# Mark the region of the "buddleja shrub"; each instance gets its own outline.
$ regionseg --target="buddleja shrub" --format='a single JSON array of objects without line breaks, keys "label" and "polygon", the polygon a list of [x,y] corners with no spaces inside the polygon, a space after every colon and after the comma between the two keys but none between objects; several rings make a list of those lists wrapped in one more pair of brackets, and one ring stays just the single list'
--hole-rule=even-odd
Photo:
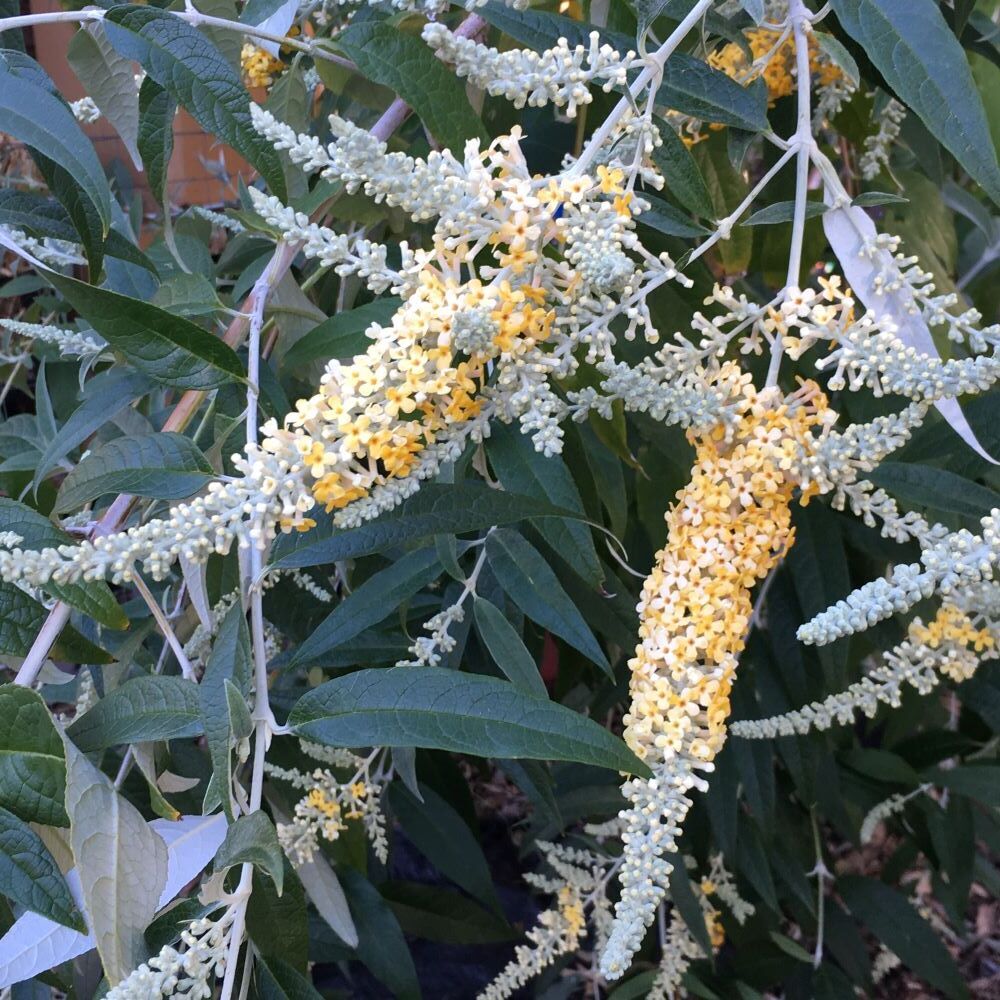
[{"label": "buddleja shrub", "polygon": [[[419,997],[751,997],[964,996],[996,966],[976,962],[976,905],[996,892],[1000,629],[997,352],[998,38],[990,3],[877,0],[644,0],[555,4],[250,0],[211,7],[106,6],[0,19],[0,129],[27,150],[0,190],[5,420],[0,427],[0,650],[9,673],[0,691],[0,984],[6,997]],[[166,196],[174,116],[181,107],[251,166],[221,210],[177,209]],[[69,105],[25,47],[24,29],[54,20],[78,26],[66,58],[90,95]],[[79,124],[106,117],[162,208],[152,224],[123,169],[111,184]]]}]

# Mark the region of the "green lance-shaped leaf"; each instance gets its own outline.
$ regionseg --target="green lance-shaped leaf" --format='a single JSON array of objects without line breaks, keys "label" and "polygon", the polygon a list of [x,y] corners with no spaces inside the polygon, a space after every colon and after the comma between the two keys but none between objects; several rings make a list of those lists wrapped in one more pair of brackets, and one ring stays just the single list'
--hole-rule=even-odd
[{"label": "green lance-shaped leaf", "polygon": [[441,534],[454,535],[512,523],[533,517],[583,519],[585,515],[536,497],[493,489],[481,483],[470,482],[457,484],[429,484],[397,508],[356,528],[335,532],[329,537],[308,541],[311,532],[301,536],[302,543],[287,535],[277,543],[274,565],[279,568],[298,568],[334,562],[387,550],[394,546],[422,541]]},{"label": "green lance-shaped leaf", "polygon": [[488,864],[478,841],[466,823],[454,808],[431,788],[425,785],[419,787],[422,802],[401,784],[393,782],[389,791],[389,801],[405,833],[421,853],[425,855],[441,873],[483,903],[495,913],[502,914]]},{"label": "green lance-shaped leaf", "polygon": [[1000,505],[1000,493],[948,471],[931,466],[912,463],[883,462],[868,476],[874,484],[894,495],[909,507],[922,507],[938,512],[957,514],[969,519],[978,520]]},{"label": "green lance-shaped leaf", "polygon": [[225,838],[214,860],[214,871],[219,872],[238,864],[249,863],[272,877],[278,897],[282,896],[284,879],[284,857],[274,825],[263,811],[258,810],[239,817],[228,828]]},{"label": "green lance-shaped leaf", "polygon": [[138,86],[135,81],[132,64],[116,52],[108,39],[103,25],[99,22],[91,22],[77,32],[70,43],[67,55],[70,65],[97,107],[118,133],[136,168],[141,170],[141,162],[137,146],[139,119]]},{"label": "green lance-shaped leaf", "polygon": [[391,88],[412,108],[439,142],[457,151],[463,149],[466,140],[472,138],[485,139],[487,135],[481,122],[469,103],[464,84],[439,60],[421,40],[388,23],[368,21],[352,25],[337,36],[337,45],[353,60],[368,79]]},{"label": "green lance-shaped leaf", "polygon": [[712,218],[714,213],[712,199],[695,159],[672,127],[663,122],[656,122],[662,144],[654,151],[653,156],[666,181],[666,190],[692,213],[703,218]]},{"label": "green lance-shaped leaf", "polygon": [[96,375],[87,381],[84,387],[82,401],[51,440],[46,445],[36,464],[35,483],[40,483],[54,466],[105,424],[131,405],[153,387],[150,379],[138,372],[112,368]]},{"label": "green lance-shaped leaf", "polygon": [[243,699],[248,692],[251,669],[251,644],[243,607],[237,602],[227,613],[221,624],[199,688],[201,714],[213,768],[213,793],[219,797],[228,816],[232,817],[231,788],[231,751],[236,734],[233,713],[241,710]]},{"label": "green lance-shaped leaf", "polygon": [[181,434],[166,432],[116,438],[94,450],[75,466],[61,484],[55,507],[57,513],[72,511],[107,494],[127,493],[162,500],[176,500],[190,496],[205,486],[213,476],[212,467],[198,447],[188,438]]},{"label": "green lance-shaped leaf", "polygon": [[[49,614],[49,609],[13,584],[0,581],[0,653],[17,657],[26,657]],[[112,657],[78,632],[70,625],[66,625],[52,649],[52,656],[57,659],[67,659],[79,663],[107,663],[112,661]]]},{"label": "green lance-shaped leaf", "polygon": [[102,168],[91,143],[83,133],[66,104],[38,82],[14,71],[4,58],[0,58],[0,130],[21,141],[64,170],[82,190],[100,221],[102,235],[106,235],[110,227],[111,217],[110,190]]},{"label": "green lance-shaped leaf", "polygon": [[84,932],[86,928],[57,864],[37,833],[28,825],[6,809],[0,808],[0,893],[19,905],[73,929]]},{"label": "green lance-shaped leaf", "polygon": [[509,529],[500,529],[487,536],[486,548],[489,563],[504,590],[528,617],[564,640],[610,674],[610,665],[589,627],[541,554],[517,532]]},{"label": "green lance-shaped leaf", "polygon": [[110,8],[104,20],[109,39],[120,54],[141,64],[150,77],[191,113],[202,128],[229,144],[258,170],[276,196],[285,200],[286,190],[280,158],[273,146],[253,129],[249,111],[250,97],[236,73],[211,41],[195,28],[168,12],[149,6],[122,5]]},{"label": "green lance-shaped leaf", "polygon": [[833,0],[833,6],[844,29],[859,44],[900,99],[917,114],[929,130],[956,158],[962,166],[996,203],[1000,204],[1000,169],[985,110],[964,50],[945,20],[936,0],[909,0],[904,5],[895,0]]},{"label": "green lance-shaped leaf", "polygon": [[345,747],[412,746],[500,758],[526,758],[576,761],[633,773],[648,774],[648,770],[609,730],[555,702],[525,694],[506,681],[439,668],[396,667],[364,670],[324,683],[302,697],[292,711],[288,722],[298,735],[327,745]]},{"label": "green lance-shaped leaf", "polygon": [[379,891],[363,875],[348,866],[343,873],[343,881],[359,937],[357,956],[380,981],[385,984],[397,1000],[420,1000],[421,994],[418,978],[409,948],[395,915]]},{"label": "green lance-shaped leaf", "polygon": [[[494,428],[487,442],[487,454],[505,489],[546,500],[554,505],[577,512],[580,518],[584,518],[582,498],[565,461],[560,456],[545,456],[536,451],[530,439],[516,427],[500,425]],[[550,546],[570,564],[581,577],[597,588],[602,583],[604,574],[599,561],[589,526],[578,521],[547,519],[538,523],[538,529]]]},{"label": "green lance-shaped leaf", "polygon": [[68,728],[67,733],[80,750],[87,753],[119,744],[148,741],[175,739],[199,735],[203,730],[199,702],[199,688],[193,681],[173,676],[148,675],[133,678],[111,691]]},{"label": "green lance-shaped leaf", "polygon": [[[42,589],[104,625],[117,629],[128,629],[129,621],[107,585],[100,581],[84,583],[62,584],[51,581]],[[7,498],[0,498],[0,530],[13,532],[22,538],[18,546],[25,550],[37,551],[46,548],[72,543],[71,537],[57,528],[48,518],[26,505]]]},{"label": "green lance-shaped leaf", "polygon": [[837,880],[838,893],[854,916],[861,921],[916,974],[951,998],[964,998],[969,995],[959,971],[947,950],[931,928],[898,891],[874,879],[857,876],[846,876]]},{"label": "green lance-shaped leaf", "polygon": [[177,388],[203,390],[217,387],[227,382],[244,379],[244,369],[236,353],[221,340],[190,321],[145,302],[79,281],[46,268],[42,273],[79,314],[136,368],[154,380]]},{"label": "green lance-shaped leaf", "polygon": [[69,822],[64,805],[66,778],[65,754],[62,739],[43,700],[36,691],[9,683],[0,687],[0,806],[24,821],[65,827]]},{"label": "green lance-shaped leaf", "polygon": [[151,190],[159,201],[163,201],[166,192],[167,172],[173,149],[173,122],[178,104],[171,95],[151,78],[147,76],[143,81],[139,93],[139,111],[140,115],[137,145]]},{"label": "green lance-shaped leaf", "polygon": [[507,677],[520,691],[546,698],[547,692],[536,664],[514,627],[494,604],[484,598],[475,596],[473,610],[477,630],[492,658]]},{"label": "green lance-shaped leaf", "polygon": [[315,661],[328,652],[358,635],[367,628],[385,619],[403,602],[410,598],[439,575],[441,570],[435,550],[431,548],[410,553],[369,578],[340,603],[334,610],[300,646],[291,661],[293,665]]},{"label": "green lance-shaped leaf", "polygon": [[66,802],[71,821],[71,841],[91,930],[108,980],[114,984],[126,977],[145,956],[144,929],[151,922],[167,879],[167,848],[162,838],[150,828],[136,809],[116,792],[110,780],[67,740],[67,783]]}]

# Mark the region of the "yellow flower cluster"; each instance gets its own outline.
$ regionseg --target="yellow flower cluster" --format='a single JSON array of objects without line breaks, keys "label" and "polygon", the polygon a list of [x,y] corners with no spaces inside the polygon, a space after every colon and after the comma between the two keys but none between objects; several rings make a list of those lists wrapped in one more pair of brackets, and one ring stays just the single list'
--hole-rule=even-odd
[{"label": "yellow flower cluster", "polygon": [[241,66],[248,88],[270,87],[276,76],[283,72],[285,66],[283,62],[265,50],[248,42],[243,45],[241,52]]},{"label": "yellow flower cluster", "polygon": [[[795,44],[791,34],[765,28],[759,28],[746,32],[745,37],[752,54],[752,60],[748,59],[746,51],[737,43],[731,42],[708,56],[709,64],[741,83],[747,83],[759,77],[763,78],[767,86],[770,103],[796,92],[796,67]],[[810,69],[816,75],[819,86],[828,86],[840,79],[843,71],[822,53],[814,37],[810,33],[809,41]]]},{"label": "yellow flower cluster", "polygon": [[[330,362],[315,396],[298,401],[280,429],[273,420],[264,426],[263,450],[276,455],[291,454],[309,471],[311,495],[330,512],[366,495],[374,485],[410,475],[422,452],[432,444],[444,429],[469,422],[478,416],[483,404],[479,394],[487,376],[487,361],[531,348],[548,338],[555,312],[545,308],[543,291],[528,284],[514,285],[505,280],[486,285],[475,278],[461,283],[457,275],[464,248],[452,251],[439,247],[435,257],[446,265],[441,269],[428,263],[419,270],[416,289],[395,314],[388,328],[372,327],[373,344],[349,363]],[[501,258],[526,252],[516,233],[505,234]],[[312,519],[300,518],[288,523],[303,531],[312,526]],[[265,483],[264,492],[278,484]]]},{"label": "yellow flower cluster", "polygon": [[909,630],[910,638],[936,650],[945,644],[972,647],[977,653],[995,649],[996,641],[989,628],[977,629],[966,613],[953,605],[943,604],[934,619],[926,627],[918,619],[912,623]]},{"label": "yellow flower cluster", "polygon": [[640,643],[630,664],[632,704],[626,718],[625,738],[632,749],[655,769],[679,753],[701,762],[711,761],[723,745],[737,658],[743,648],[752,612],[751,591],[756,582],[764,578],[793,540],[790,506],[797,484],[793,474],[797,451],[823,421],[826,399],[812,383],[787,402],[774,390],[755,391],[747,376],[740,381],[739,419],[729,435],[722,427],[692,440],[697,452],[690,484],[677,494],[678,504],[668,512],[669,538],[644,586],[640,606]]}]

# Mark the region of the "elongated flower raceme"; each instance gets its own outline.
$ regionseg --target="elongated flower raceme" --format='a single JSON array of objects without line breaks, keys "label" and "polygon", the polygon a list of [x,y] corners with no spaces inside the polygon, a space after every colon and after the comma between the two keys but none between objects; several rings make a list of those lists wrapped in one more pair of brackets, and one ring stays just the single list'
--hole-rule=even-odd
[{"label": "elongated flower raceme", "polygon": [[811,384],[786,401],[776,389],[756,391],[747,378],[740,382],[734,422],[690,438],[697,451],[690,484],[677,494],[677,504],[667,513],[668,540],[644,586],[639,607],[641,640],[630,663],[632,704],[625,720],[625,741],[654,771],[651,780],[629,779],[622,788],[633,807],[626,812],[620,899],[611,936],[601,960],[603,975],[616,979],[627,969],[665,893],[678,834],[691,803],[691,790],[707,787],[697,772],[709,772],[725,741],[730,693],[752,614],[751,588],[765,577],[794,540],[790,508],[798,486],[796,471],[803,449],[809,450],[813,430],[829,420],[825,397]]}]

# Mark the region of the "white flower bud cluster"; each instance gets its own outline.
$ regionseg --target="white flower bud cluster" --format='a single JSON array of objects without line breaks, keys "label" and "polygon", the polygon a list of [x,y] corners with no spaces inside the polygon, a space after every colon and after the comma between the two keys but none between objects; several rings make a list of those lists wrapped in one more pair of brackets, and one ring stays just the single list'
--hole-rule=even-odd
[{"label": "white flower bud cluster", "polygon": [[[959,682],[972,677],[981,660],[999,656],[996,611],[999,607],[1000,589],[995,584],[986,588],[974,587],[956,602],[943,604],[935,620],[925,627],[918,617],[910,625],[906,639],[883,656],[883,662],[868,675],[842,692],[783,715],[760,720],[735,722],[731,728],[734,735],[756,739],[805,734],[811,730],[825,730],[836,724],[850,724],[858,711],[872,719],[882,703],[898,708],[904,684],[909,684],[921,694],[926,694],[938,684],[943,676]],[[976,610],[966,610],[971,595],[972,603],[986,600],[993,617],[989,618]],[[979,628],[975,619],[984,624]]]},{"label": "white flower bud cluster", "polygon": [[502,96],[519,108],[526,106],[539,107],[552,103],[565,110],[568,117],[575,118],[577,106],[591,103],[590,85],[600,84],[606,93],[627,83],[628,70],[642,63],[631,50],[623,56],[608,44],[601,44],[598,31],[591,32],[588,45],[570,46],[565,38],[560,38],[555,46],[540,53],[527,49],[500,50],[457,35],[442,24],[431,22],[423,29],[423,38],[439,58],[451,64],[457,74],[493,96]]},{"label": "white flower bud cluster", "polygon": [[878,177],[884,167],[888,167],[892,145],[899,136],[902,122],[906,115],[906,108],[894,98],[890,98],[882,105],[877,100],[872,111],[879,126],[875,133],[865,138],[863,147],[864,151],[858,162],[859,169],[863,179],[872,180]]},{"label": "white flower bud cluster", "polygon": [[835,363],[836,369],[829,382],[830,390],[870,388],[877,398],[887,392],[902,395],[915,400],[933,400],[986,391],[1000,378],[1000,357],[995,351],[990,355],[981,354],[970,358],[945,360],[922,352],[904,343],[898,336],[898,328],[887,318],[876,319],[866,313],[860,320],[843,329],[836,350],[816,361],[816,367],[821,370]]},{"label": "white flower bud cluster", "polygon": [[116,583],[132,580],[132,569],[137,562],[156,580],[164,579],[180,555],[194,563],[202,563],[213,553],[226,554],[236,539],[241,547],[267,548],[284,521],[290,521],[313,507],[314,500],[302,487],[299,469],[263,452],[255,451],[252,463],[237,454],[233,461],[247,473],[244,479],[211,483],[205,496],[172,508],[167,517],[150,521],[129,530],[81,542],[36,550],[0,550],[0,578],[10,582],[22,582],[43,588],[51,581],[65,583],[106,578]]},{"label": "white flower bud cluster", "polygon": [[838,432],[829,429],[817,439],[812,448],[800,454],[798,464],[802,472],[802,487],[814,485],[823,493],[833,492],[831,504],[836,510],[847,506],[871,528],[881,521],[883,536],[902,542],[915,538],[929,545],[935,535],[924,517],[912,511],[901,512],[895,500],[882,490],[859,476],[871,471],[891,453],[904,445],[922,422],[928,409],[928,403],[917,401],[896,414],[880,416],[865,424],[853,424]]},{"label": "white flower bud cluster", "polygon": [[798,629],[798,638],[807,644],[824,645],[847,635],[864,630],[894,614],[908,612],[920,601],[937,593],[950,600],[953,593],[967,591],[992,580],[995,565],[1000,556],[1000,509],[995,509],[980,521],[984,532],[978,537],[964,529],[949,533],[936,526],[929,531],[923,545],[921,564],[896,565],[888,577],[867,583]]},{"label": "white flower bud cluster", "polygon": [[934,786],[925,783],[909,793],[899,793],[891,796],[879,803],[866,814],[860,827],[859,840],[861,844],[866,844],[871,842],[879,826],[891,817],[902,813],[907,803],[913,799],[928,792]]},{"label": "white flower bud cluster", "polygon": [[363,280],[374,293],[379,294],[389,290],[400,291],[404,277],[387,266],[387,247],[362,238],[340,234],[327,227],[311,223],[306,215],[282,204],[276,197],[267,195],[252,187],[249,192],[254,209],[268,225],[279,229],[285,241],[301,243],[303,252],[307,258],[316,258],[323,268],[332,267],[337,275],[343,277],[354,274]]},{"label": "white flower bud cluster", "polygon": [[162,997],[176,997],[185,1000],[208,1000],[215,994],[215,978],[224,974],[230,933],[236,909],[230,907],[218,921],[205,917],[192,922],[180,935],[184,950],[180,952],[171,946],[165,946],[158,954],[142,965],[104,995],[105,1000],[151,1000]]},{"label": "white flower bud cluster", "polygon": [[253,126],[279,150],[287,150],[292,162],[311,172],[320,171],[324,178],[342,182],[349,193],[361,189],[376,201],[401,208],[418,221],[455,214],[469,196],[469,179],[463,166],[449,151],[432,152],[426,161],[397,152],[389,153],[386,144],[356,125],[335,115],[329,117],[333,140],[325,146],[314,136],[299,133],[256,105],[250,104]]},{"label": "white flower bud cluster", "polygon": [[708,874],[701,884],[702,890],[707,893],[710,889],[727,907],[738,924],[742,925],[757,912],[754,905],[741,897],[733,877],[725,866],[723,855],[719,853],[710,858],[710,868]]},{"label": "white flower bud cluster", "polygon": [[958,313],[953,312],[961,303],[957,292],[935,295],[936,287],[931,274],[920,267],[917,257],[904,255],[900,250],[901,241],[899,237],[886,234],[878,234],[862,243],[859,255],[868,259],[873,267],[871,286],[875,292],[898,298],[909,312],[920,315],[930,328],[943,327],[949,339],[955,342],[967,342],[974,352],[981,352],[1000,342],[1000,324],[993,324],[980,328],[982,315],[976,308],[970,308]]},{"label": "white flower bud cluster", "polygon": [[477,1000],[505,1000],[563,956],[574,953],[583,941],[588,917],[595,927],[597,946],[601,945],[601,929],[607,926],[610,915],[610,906],[605,887],[617,868],[613,859],[585,849],[577,849],[540,840],[537,845],[546,862],[555,872],[554,876],[543,873],[527,873],[524,879],[533,887],[556,897],[556,905],[541,914],[537,924],[526,934],[531,946],[517,946],[513,959],[479,996]]},{"label": "white flower bud cluster", "polygon": [[918,563],[895,566],[889,577],[870,581],[798,629],[797,638],[806,644],[825,645],[850,634],[862,631],[898,613],[906,613],[921,600],[933,596],[934,581],[931,575],[923,571]]},{"label": "white flower bud cluster", "polygon": [[0,327],[18,336],[37,342],[54,345],[63,356],[83,356],[99,354],[106,346],[105,342],[90,335],[46,324],[29,323],[7,318],[0,318]]},{"label": "white flower bud cluster", "polygon": [[89,95],[77,100],[70,102],[69,106],[72,113],[77,120],[85,124],[91,124],[99,120],[102,114],[93,99]]},{"label": "white flower bud cluster", "polygon": [[705,957],[702,948],[694,938],[683,919],[675,911],[661,941],[661,955],[656,976],[646,996],[646,1000],[675,1000],[683,987],[683,977],[693,961]]},{"label": "white flower bud cluster", "polygon": [[69,265],[81,265],[86,263],[78,245],[67,241],[49,238],[35,239],[22,230],[6,225],[0,225],[0,234],[21,249],[43,263],[58,267]]},{"label": "white flower bud cluster", "polygon": [[439,666],[443,658],[455,649],[458,641],[450,633],[451,625],[465,621],[465,611],[460,601],[449,606],[433,616],[425,624],[423,629],[431,634],[417,637],[409,650],[413,658],[397,665],[414,666]]},{"label": "white flower bud cluster", "polygon": [[333,599],[333,595],[314,580],[312,576],[298,569],[293,569],[290,574],[293,581],[296,585],[322,603],[326,604],[331,603]]},{"label": "white flower bud cluster", "polygon": [[242,222],[223,213],[211,210],[202,206],[193,206],[192,211],[199,217],[207,221],[213,226],[235,235],[245,231],[245,227]]}]

